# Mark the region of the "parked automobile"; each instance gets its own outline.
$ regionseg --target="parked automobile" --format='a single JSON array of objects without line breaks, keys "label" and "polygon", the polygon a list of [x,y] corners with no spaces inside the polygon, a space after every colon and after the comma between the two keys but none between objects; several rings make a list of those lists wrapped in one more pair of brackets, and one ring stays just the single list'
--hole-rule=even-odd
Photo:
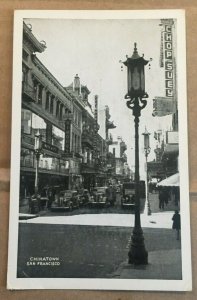
[{"label": "parked automobile", "polygon": [[77,191],[71,190],[63,190],[65,191],[60,191],[58,197],[57,196],[55,200],[52,204],[51,207],[52,211],[54,209],[69,209],[71,212],[74,208],[78,208],[79,206],[79,196]]},{"label": "parked automobile", "polygon": [[[128,183],[123,183],[122,189],[121,206],[123,208],[129,208],[134,209],[135,207],[135,182],[126,182]],[[139,185],[140,185],[139,191],[140,201],[140,211],[142,211],[144,210],[145,200],[145,181],[140,181]]]},{"label": "parked automobile", "polygon": [[121,207],[124,208],[134,208],[135,206],[135,187],[134,183],[130,183],[130,182],[128,183],[123,183],[122,192],[121,203]]},{"label": "parked automobile", "polygon": [[108,197],[108,187],[97,187],[93,188],[90,199],[90,201],[89,205],[92,206],[109,206],[110,204]]},{"label": "parked automobile", "polygon": [[88,204],[90,201],[90,196],[91,198],[89,191],[86,189],[81,189],[83,190],[79,191],[79,196],[78,194],[79,198],[79,204],[80,206],[84,206]]}]

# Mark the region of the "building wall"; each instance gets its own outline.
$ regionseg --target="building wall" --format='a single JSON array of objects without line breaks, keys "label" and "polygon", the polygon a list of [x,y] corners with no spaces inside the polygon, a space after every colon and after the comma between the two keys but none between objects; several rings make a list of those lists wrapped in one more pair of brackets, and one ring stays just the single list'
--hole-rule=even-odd
[{"label": "building wall", "polygon": [[[69,182],[69,177],[71,174],[80,175],[80,158],[75,157],[75,153],[79,153],[81,148],[81,141],[82,121],[81,110],[75,105],[72,97],[69,93],[57,80],[36,56],[35,52],[41,52],[45,50],[45,47],[37,41],[28,27],[24,23],[23,49],[22,72],[23,72],[22,81],[22,101],[21,128],[22,132],[21,141],[21,175],[23,179],[21,182],[21,191],[24,195],[28,190],[32,193],[34,188],[35,168],[35,158],[34,151],[35,135],[38,131],[42,137],[42,150],[40,156],[39,166],[40,180],[39,185],[41,189],[46,182],[45,177],[48,178],[48,182],[52,185],[60,183],[68,188]],[[65,146],[68,141],[65,135],[65,119],[67,115],[71,116],[70,145],[70,151],[73,151],[71,156],[67,157],[64,152]],[[22,186],[27,186],[25,192]]]}]

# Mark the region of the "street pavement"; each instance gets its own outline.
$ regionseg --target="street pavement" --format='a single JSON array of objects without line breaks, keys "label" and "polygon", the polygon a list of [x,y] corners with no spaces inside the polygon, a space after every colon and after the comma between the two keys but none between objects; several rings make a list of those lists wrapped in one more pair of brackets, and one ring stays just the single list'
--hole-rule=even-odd
[{"label": "street pavement", "polygon": [[[136,267],[128,265],[127,260],[127,254],[129,249],[131,232],[131,228],[127,227],[105,226],[90,226],[68,225],[34,224],[25,224],[23,223],[19,225],[19,240],[18,263],[18,277],[32,277],[79,278],[138,278],[171,279],[181,279],[181,255],[180,250],[181,246],[181,242],[175,239],[175,233],[170,229],[164,229],[144,228],[145,245],[149,253],[149,266]],[[55,266],[28,265],[33,259],[37,259],[45,257],[57,258],[61,265]]]},{"label": "street pavement", "polygon": [[[47,212],[36,218],[20,220],[19,226],[18,277],[47,278],[125,278],[162,279],[181,279],[181,241],[177,241],[175,232],[172,229],[172,220],[173,211],[165,211],[154,213],[149,217],[146,212],[141,214],[141,219],[145,240],[145,245],[149,255],[149,264],[145,266],[128,265],[127,258],[130,244],[132,228],[134,221],[134,215],[131,211],[120,209],[120,198],[115,207],[94,209],[86,208],[81,208],[72,212]],[[47,265],[45,261],[49,258],[58,261],[56,265]],[[159,207],[155,196],[155,209]]]}]

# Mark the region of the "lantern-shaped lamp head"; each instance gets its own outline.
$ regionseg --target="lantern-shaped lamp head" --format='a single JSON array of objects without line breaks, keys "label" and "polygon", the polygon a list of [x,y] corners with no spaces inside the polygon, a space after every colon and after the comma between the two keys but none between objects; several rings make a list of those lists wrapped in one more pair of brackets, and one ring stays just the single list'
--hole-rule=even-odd
[{"label": "lantern-shaped lamp head", "polygon": [[145,128],[145,132],[143,133],[144,137],[144,149],[146,150],[150,149],[150,142],[149,138],[150,134],[147,130],[146,126]]},{"label": "lantern-shaped lamp head", "polygon": [[41,150],[42,146],[42,137],[39,131],[39,129],[36,135],[35,133],[35,139],[34,150],[37,151]]},{"label": "lantern-shaped lamp head", "polygon": [[144,59],[143,57],[140,57],[137,51],[137,45],[138,44],[134,43],[134,50],[133,55],[129,58],[128,56],[126,61],[122,63],[127,66],[128,76],[128,91],[127,95],[132,99],[136,97],[147,97],[147,95],[145,91],[145,80],[144,67],[149,61]]}]

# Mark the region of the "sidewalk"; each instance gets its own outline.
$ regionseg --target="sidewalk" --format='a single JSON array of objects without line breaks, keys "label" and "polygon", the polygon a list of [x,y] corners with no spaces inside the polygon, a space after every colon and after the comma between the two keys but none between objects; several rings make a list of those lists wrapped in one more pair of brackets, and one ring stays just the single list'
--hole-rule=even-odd
[{"label": "sidewalk", "polygon": [[[54,224],[75,225],[98,226],[108,226],[131,227],[134,223],[134,215],[128,214],[113,214],[113,213],[109,215],[108,213],[94,214],[70,215],[72,216],[47,216],[43,210],[43,214],[34,219],[30,219],[25,221],[20,221],[26,223],[49,224]],[[172,220],[173,212],[161,212],[159,213],[155,213],[148,217],[147,214],[141,214],[141,224],[143,228],[161,228],[172,229]]]},{"label": "sidewalk", "polygon": [[182,280],[181,253],[181,249],[167,249],[169,250],[152,251],[148,253],[148,265],[141,265],[137,266],[131,265],[126,261],[121,264],[116,271],[112,274],[111,278],[132,279],[151,279],[174,280]]}]

